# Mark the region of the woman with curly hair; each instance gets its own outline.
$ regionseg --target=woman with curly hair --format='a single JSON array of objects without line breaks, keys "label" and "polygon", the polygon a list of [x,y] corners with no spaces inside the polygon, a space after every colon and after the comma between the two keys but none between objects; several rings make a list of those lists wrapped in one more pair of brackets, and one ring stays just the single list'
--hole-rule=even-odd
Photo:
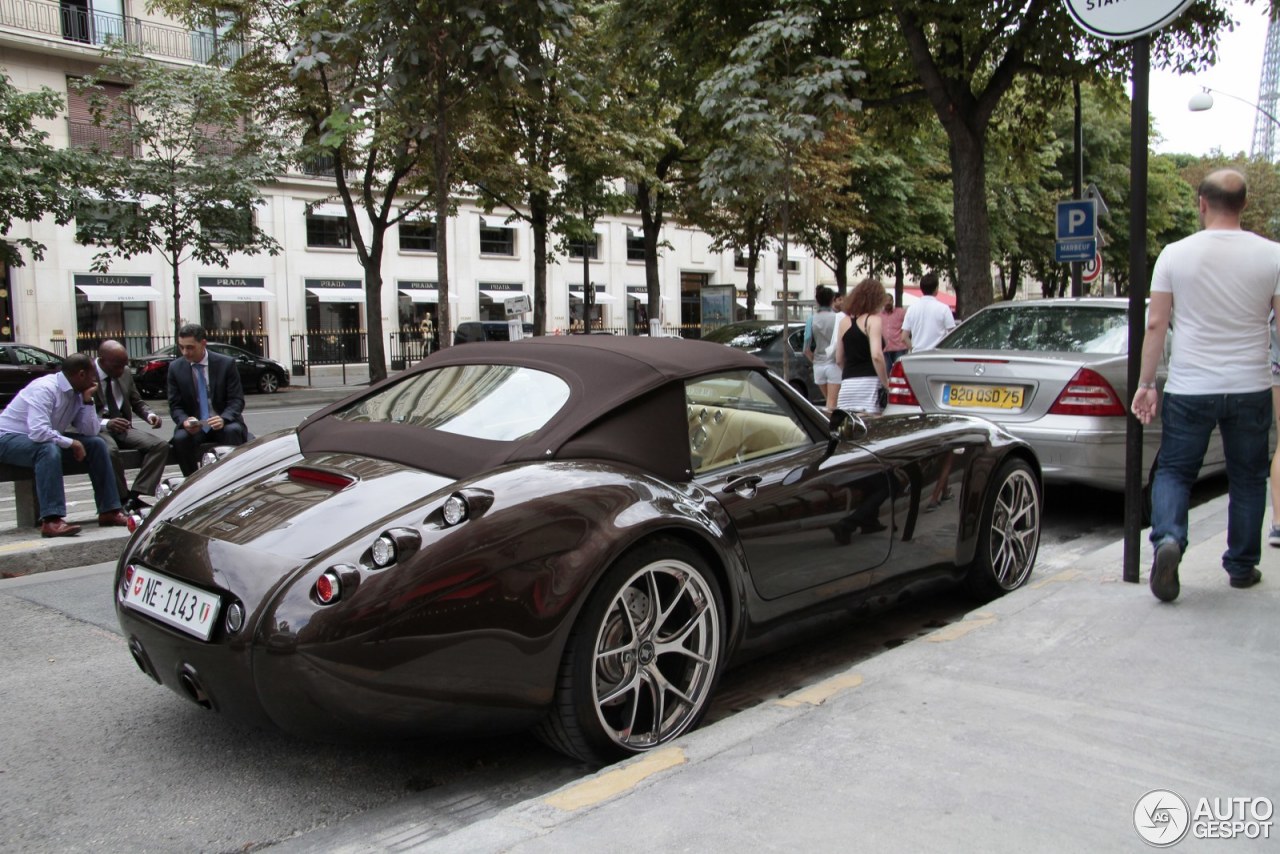
[{"label": "woman with curly hair", "polygon": [[841,369],[841,381],[837,407],[845,411],[878,414],[884,409],[880,402],[881,388],[887,392],[888,382],[883,349],[881,317],[886,292],[881,282],[872,277],[861,280],[843,303],[846,316],[841,319],[837,334],[836,360]]}]

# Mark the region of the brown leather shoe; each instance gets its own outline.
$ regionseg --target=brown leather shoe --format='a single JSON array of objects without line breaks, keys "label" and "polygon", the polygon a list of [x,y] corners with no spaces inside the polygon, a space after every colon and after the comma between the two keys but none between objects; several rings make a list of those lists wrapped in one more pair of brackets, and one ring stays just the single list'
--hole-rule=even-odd
[{"label": "brown leather shoe", "polygon": [[74,536],[80,533],[82,529],[80,525],[68,523],[63,518],[49,518],[44,521],[41,526],[41,535],[46,538],[57,537],[65,537]]},{"label": "brown leather shoe", "polygon": [[98,519],[98,525],[102,527],[117,526],[128,526],[128,520],[124,513],[119,510],[99,514]]}]

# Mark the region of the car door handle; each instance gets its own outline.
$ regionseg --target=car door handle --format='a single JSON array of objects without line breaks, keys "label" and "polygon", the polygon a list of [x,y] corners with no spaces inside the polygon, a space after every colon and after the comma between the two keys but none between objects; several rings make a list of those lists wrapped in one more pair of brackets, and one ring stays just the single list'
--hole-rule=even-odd
[{"label": "car door handle", "polygon": [[753,498],[756,492],[756,489],[763,479],[758,475],[745,475],[731,478],[723,487],[722,492],[736,494],[744,498]]}]

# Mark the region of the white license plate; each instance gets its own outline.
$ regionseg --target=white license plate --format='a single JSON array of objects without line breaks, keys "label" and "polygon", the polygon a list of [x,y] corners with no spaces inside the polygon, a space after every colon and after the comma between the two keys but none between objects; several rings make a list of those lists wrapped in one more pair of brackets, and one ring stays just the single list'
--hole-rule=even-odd
[{"label": "white license plate", "polygon": [[189,633],[203,640],[208,640],[219,610],[220,601],[218,596],[183,583],[144,567],[133,565],[132,579],[121,600],[128,606],[146,613],[167,624]]}]

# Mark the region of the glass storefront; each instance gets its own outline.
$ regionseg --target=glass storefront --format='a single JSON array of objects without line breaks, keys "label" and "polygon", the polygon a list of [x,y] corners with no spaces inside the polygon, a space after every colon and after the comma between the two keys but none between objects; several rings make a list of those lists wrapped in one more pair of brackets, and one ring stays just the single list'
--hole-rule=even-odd
[{"label": "glass storefront", "polygon": [[265,279],[248,277],[197,277],[200,294],[200,323],[206,330],[210,340],[222,342],[261,356],[271,357],[270,341],[266,331],[264,302],[274,301],[275,295],[265,289]]},{"label": "glass storefront", "polygon": [[151,277],[147,275],[101,275],[77,274],[73,276],[77,321],[74,351],[95,352],[103,340],[114,339],[124,344],[131,358],[139,358],[171,342],[171,336],[157,336],[152,333],[149,303],[160,300],[161,293],[151,286]]},{"label": "glass storefront", "polygon": [[307,334],[306,362],[314,364],[363,362],[367,358],[363,346],[365,331],[362,323],[364,296],[363,281],[358,279],[305,279],[304,284],[307,293],[306,302]]},{"label": "glass storefront", "polygon": [[488,283],[482,282],[478,284],[479,296],[479,320],[484,321],[506,321],[510,320],[506,313],[505,300],[514,297],[524,294],[524,284],[504,283]]}]

